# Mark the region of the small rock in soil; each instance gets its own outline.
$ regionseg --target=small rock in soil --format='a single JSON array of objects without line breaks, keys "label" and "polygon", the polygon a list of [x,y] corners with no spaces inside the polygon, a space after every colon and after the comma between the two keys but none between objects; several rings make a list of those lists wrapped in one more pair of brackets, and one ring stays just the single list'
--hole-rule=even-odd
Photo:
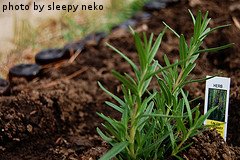
[{"label": "small rock in soil", "polygon": [[47,49],[40,52],[35,56],[35,60],[37,64],[43,65],[52,63],[62,60],[70,58],[70,53],[67,51],[62,49],[54,48],[52,49]]},{"label": "small rock in soil", "polygon": [[41,66],[40,66],[36,64],[20,64],[15,66],[11,68],[10,67],[9,74],[9,79],[12,79],[14,77],[23,77],[29,79],[35,78],[39,73],[41,69]]}]

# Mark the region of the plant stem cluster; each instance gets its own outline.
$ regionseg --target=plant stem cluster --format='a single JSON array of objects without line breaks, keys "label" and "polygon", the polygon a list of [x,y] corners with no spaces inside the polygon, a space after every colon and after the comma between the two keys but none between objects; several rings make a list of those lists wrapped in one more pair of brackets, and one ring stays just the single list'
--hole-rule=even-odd
[{"label": "plant stem cluster", "polygon": [[[205,78],[197,80],[190,79],[189,75],[196,65],[196,61],[200,53],[205,52],[215,51],[229,47],[231,44],[215,48],[201,50],[200,48],[205,37],[214,30],[225,26],[216,27],[212,29],[208,27],[210,20],[207,12],[203,17],[200,10],[195,18],[190,11],[194,25],[194,32],[188,45],[183,34],[179,35],[171,28],[166,24],[165,28],[153,43],[153,34],[148,38],[144,32],[142,40],[138,33],[132,30],[139,59],[139,65],[136,64],[124,54],[112,46],[107,45],[123,57],[130,65],[134,72],[134,77],[126,73],[122,74],[113,70],[113,74],[122,84],[123,99],[122,99],[113,94],[106,89],[99,83],[99,86],[117,102],[117,104],[107,101],[106,104],[121,113],[122,116],[120,120],[113,119],[101,113],[97,114],[107,122],[101,125],[107,130],[104,132],[97,128],[99,135],[113,147],[100,159],[110,159],[114,157],[121,160],[158,159],[163,159],[170,156],[176,157],[180,159],[179,153],[191,145],[186,143],[189,138],[197,134],[204,129],[203,122],[215,108],[213,108],[204,115],[200,115],[199,105],[190,108],[190,103],[188,99],[188,93],[182,89],[188,83],[205,80]],[[179,51],[180,59],[171,64],[170,61],[166,55],[164,55],[165,66],[160,65],[154,58],[157,53],[166,29],[170,29],[176,35],[179,40]],[[150,92],[149,88],[152,78],[156,78],[158,82],[159,87]]]}]

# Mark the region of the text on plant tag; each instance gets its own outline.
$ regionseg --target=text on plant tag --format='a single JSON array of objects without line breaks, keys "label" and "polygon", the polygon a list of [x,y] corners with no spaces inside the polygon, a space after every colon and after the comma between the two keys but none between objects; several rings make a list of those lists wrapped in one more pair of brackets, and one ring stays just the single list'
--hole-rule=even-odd
[{"label": "text on plant tag", "polygon": [[213,87],[218,88],[223,88],[223,85],[221,84],[213,84]]}]

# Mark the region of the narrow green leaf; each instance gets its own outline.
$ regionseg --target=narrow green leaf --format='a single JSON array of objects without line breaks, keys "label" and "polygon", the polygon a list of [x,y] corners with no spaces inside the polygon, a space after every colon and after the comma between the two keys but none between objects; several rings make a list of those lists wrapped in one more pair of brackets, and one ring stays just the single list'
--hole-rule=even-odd
[{"label": "narrow green leaf", "polygon": [[101,137],[104,141],[109,142],[111,142],[113,140],[107,136],[97,127],[97,132]]},{"label": "narrow green leaf", "polygon": [[184,124],[183,121],[183,119],[181,118],[177,118],[175,119],[176,121],[176,125],[178,129],[178,131],[182,132],[183,134],[184,137],[187,133],[187,129]]},{"label": "narrow green leaf", "polygon": [[98,84],[102,90],[112,97],[114,99],[121,105],[124,106],[125,104],[122,100],[113,94],[105,88],[104,88],[100,82],[98,82]]},{"label": "narrow green leaf", "polygon": [[122,139],[121,139],[125,133],[125,130],[126,128],[121,122],[106,116],[105,115],[101,113],[97,113],[98,117],[99,116],[107,122],[107,124],[105,124],[107,130],[111,132],[111,133],[115,135],[112,135],[119,140],[122,141]]},{"label": "narrow green leaf", "polygon": [[183,158],[177,155],[173,155],[179,160],[185,160]]},{"label": "narrow green leaf", "polygon": [[[180,59],[185,59],[184,48],[185,48],[184,45],[184,37],[182,33],[180,36],[180,40],[179,38],[180,42],[179,49],[180,56]],[[182,65],[184,65],[183,63]],[[184,68],[183,66],[182,68]]]},{"label": "narrow green leaf", "polygon": [[200,41],[203,41],[210,32],[211,30],[209,26],[208,28],[201,33],[200,37]]},{"label": "narrow green leaf", "polygon": [[195,25],[195,23],[196,21],[194,16],[190,9],[188,9],[188,10],[190,14],[194,25]]},{"label": "narrow green leaf", "polygon": [[[167,65],[165,66],[170,66],[171,64],[166,54],[163,55],[163,56],[165,64]],[[169,70],[172,74],[173,71],[172,68],[169,68]],[[168,75],[171,76],[173,75]]]},{"label": "narrow green leaf", "polygon": [[236,44],[232,43],[229,43],[231,44],[227,44],[219,47],[211,48],[200,50],[197,52],[193,54],[198,54],[204,52],[217,52],[217,51],[232,47]]},{"label": "narrow green leaf", "polygon": [[176,145],[176,141],[174,137],[174,133],[172,132],[174,132],[172,128],[172,124],[171,126],[167,121],[166,125],[168,129],[170,137],[171,146],[174,151],[174,147],[175,148],[177,144]]},{"label": "narrow green leaf", "polygon": [[108,47],[109,47],[121,56],[131,65],[135,72],[138,72],[138,68],[137,67],[132,60],[131,60],[125,55],[117,49],[109,44],[107,43],[106,43]]},{"label": "narrow green leaf", "polygon": [[160,114],[144,114],[143,117],[146,116],[153,117],[157,117],[170,118],[183,118],[187,116],[176,116],[172,115]]},{"label": "narrow green leaf", "polygon": [[[110,136],[115,138],[113,139],[120,141],[121,140],[121,136],[120,138],[119,135],[118,131],[117,131],[108,123],[103,124],[102,125],[107,131],[108,133],[109,131],[109,135],[112,135]],[[108,143],[112,144],[112,142],[110,142]]]},{"label": "narrow green leaf", "polygon": [[146,121],[147,121],[149,117],[148,116],[144,116],[144,115],[151,114],[154,106],[154,104],[152,101],[147,107],[146,109],[145,107],[146,110],[143,116],[142,114],[137,117],[140,119],[137,123],[138,129],[140,131],[141,131],[146,123]]},{"label": "narrow green leaf", "polygon": [[[129,116],[129,111],[130,110],[126,109],[123,111],[122,118],[122,122],[126,129],[127,130],[128,126]],[[124,131],[126,132],[128,131],[126,131]]]},{"label": "narrow green leaf", "polygon": [[215,76],[212,76],[205,78],[198,79],[192,80],[187,81],[182,84],[184,85],[196,82],[203,82],[207,80],[217,76],[218,75],[213,75]]},{"label": "narrow green leaf", "polygon": [[151,63],[157,52],[160,46],[163,36],[165,32],[166,28],[164,28],[164,30],[160,33],[155,42],[149,54],[148,61],[150,63]]},{"label": "narrow green leaf", "polygon": [[196,43],[197,42],[200,35],[201,28],[202,22],[202,15],[201,11],[198,11],[195,25],[194,26],[194,42]]},{"label": "narrow green leaf", "polygon": [[185,69],[182,76],[182,81],[184,82],[193,69],[195,68],[196,64],[197,63],[192,63],[188,64],[188,65]]},{"label": "narrow green leaf", "polygon": [[[186,41],[184,37],[185,36],[181,34],[180,39],[179,51],[180,55],[180,60],[183,60],[187,58],[188,53],[188,49]],[[183,63],[181,64],[182,68],[185,68],[186,64],[187,63]]]},{"label": "narrow green leaf", "polygon": [[97,113],[98,117],[99,116],[106,121],[107,121],[117,132],[119,128],[119,124],[120,123],[116,122],[116,120],[114,120],[108,117],[101,113]]},{"label": "narrow green leaf", "polygon": [[[178,65],[174,65],[176,66],[173,66],[173,74],[174,80],[173,78],[173,83],[174,85],[178,77]],[[177,59],[175,63],[178,64],[178,60]]]},{"label": "narrow green leaf", "polygon": [[169,133],[167,133],[165,134],[158,139],[153,143],[147,147],[144,148],[142,152],[145,154],[146,154],[151,151],[158,146],[162,144],[161,143],[169,136]]},{"label": "narrow green leaf", "polygon": [[194,107],[196,108],[194,120],[194,125],[196,123],[199,118],[200,114],[199,106],[196,106],[198,107]]},{"label": "narrow green leaf", "polygon": [[193,143],[194,142],[190,143],[180,148],[177,152],[177,154],[190,147]]},{"label": "narrow green leaf", "polygon": [[182,117],[184,114],[184,99],[180,99],[177,110],[178,111],[178,115],[179,113]]},{"label": "narrow green leaf", "polygon": [[154,90],[152,94],[151,95],[149,91],[149,96],[143,100],[143,104],[146,103],[146,104],[153,100],[153,97],[154,99],[157,94],[156,90],[155,92]]},{"label": "narrow green leaf", "polygon": [[143,138],[142,136],[142,140],[140,144],[138,144],[140,145],[138,146],[142,148],[146,142],[150,139],[151,139],[151,137],[156,126],[156,122],[154,120],[153,122],[149,129],[148,128],[148,133],[147,131],[146,136],[145,134]]},{"label": "narrow green leaf", "polygon": [[123,113],[123,109],[115,104],[111,102],[107,101],[105,103],[109,106],[121,113]]},{"label": "narrow green leaf", "polygon": [[[147,37],[146,32],[143,32],[143,36],[144,44],[144,49],[145,49],[144,52],[147,53],[148,40]],[[147,48],[145,48],[145,47],[146,47]]]},{"label": "narrow green leaf", "polygon": [[137,34],[139,33],[135,33],[134,36],[135,44],[139,57],[138,55],[141,67],[141,69],[144,69],[146,67],[147,63],[147,56],[144,50],[143,45],[143,44],[139,35]]},{"label": "narrow green leaf", "polygon": [[170,30],[179,38],[180,38],[179,34],[177,34],[175,30],[174,30],[164,22],[162,23]]},{"label": "narrow green leaf", "polygon": [[124,100],[126,105],[123,107],[127,107],[128,109],[128,106],[133,106],[133,102],[134,104],[133,100],[134,102],[131,91],[129,90],[131,89],[127,89],[126,86],[122,85],[122,91],[124,96]]},{"label": "narrow green leaf", "polygon": [[136,82],[135,81],[129,74],[125,73],[123,74],[130,80],[132,84],[136,85]]},{"label": "narrow green leaf", "polygon": [[196,101],[201,99],[203,97],[199,96],[195,98],[190,100],[189,103],[191,103],[196,102]]},{"label": "narrow green leaf", "polygon": [[191,109],[189,103],[189,102],[186,95],[182,89],[181,92],[185,103],[188,115],[189,119],[189,124],[191,128],[193,124],[193,121]]},{"label": "narrow green leaf", "polygon": [[208,25],[210,21],[210,19],[208,19],[208,11],[207,11],[202,22],[202,24],[201,28],[200,33],[203,33],[206,28]]},{"label": "narrow green leaf", "polygon": [[[152,47],[153,35],[155,34],[151,33],[148,43],[147,50],[147,52],[150,53],[151,47]],[[150,55],[149,57],[150,54],[149,54],[148,57],[149,60],[150,58],[149,59]]]},{"label": "narrow green leaf", "polygon": [[147,80],[149,77],[153,77],[152,76],[157,74],[163,72],[163,71],[178,65],[185,62],[186,61],[190,59],[186,59],[184,60],[178,61],[173,64],[172,64],[169,66],[164,67],[156,70],[156,71],[149,74],[148,75],[146,78]]},{"label": "narrow green leaf", "polygon": [[170,90],[163,80],[159,78],[158,81],[158,83],[165,98],[168,105],[171,105],[171,95]]},{"label": "narrow green leaf", "polygon": [[109,160],[114,157],[127,147],[129,143],[125,141],[123,142],[121,142],[117,144],[114,144],[114,147],[111,149],[98,160]]},{"label": "narrow green leaf", "polygon": [[158,61],[154,60],[153,64],[151,65],[153,66],[148,67],[148,69],[143,79],[143,81],[145,81],[149,79],[151,82],[150,78],[151,80],[154,75],[155,74],[151,74],[154,73],[156,70],[158,65]]},{"label": "narrow green leaf", "polygon": [[208,111],[208,112],[201,116],[200,117],[194,125],[193,129],[194,128],[196,128],[196,129],[202,126],[204,122],[209,116],[218,106],[214,107],[209,110]]},{"label": "narrow green leaf", "polygon": [[114,70],[113,69],[112,73],[117,79],[123,83],[123,86],[124,84],[127,88],[131,89],[132,92],[137,93],[137,91],[136,87],[133,82],[132,82],[128,79],[122,75],[118,72]]},{"label": "narrow green leaf", "polygon": [[135,33],[134,29],[130,26],[128,26],[130,30],[132,35],[136,34]]},{"label": "narrow green leaf", "polygon": [[[143,101],[142,106],[147,106],[148,103],[155,97],[157,93],[155,92],[152,94],[148,96],[150,97],[145,98]],[[145,110],[145,107],[141,107],[143,108],[138,111],[141,113]]]},{"label": "narrow green leaf", "polygon": [[142,91],[138,93],[141,93],[138,95],[142,96],[143,92],[144,94],[145,92],[149,86],[150,82],[151,82],[152,78],[151,78],[147,80],[143,83],[142,89],[139,91]]},{"label": "narrow green leaf", "polygon": [[231,26],[231,24],[227,24],[225,25],[218,26],[214,28],[213,28],[208,32],[202,35],[200,38],[201,39],[214,31],[219,29],[224,28]]}]

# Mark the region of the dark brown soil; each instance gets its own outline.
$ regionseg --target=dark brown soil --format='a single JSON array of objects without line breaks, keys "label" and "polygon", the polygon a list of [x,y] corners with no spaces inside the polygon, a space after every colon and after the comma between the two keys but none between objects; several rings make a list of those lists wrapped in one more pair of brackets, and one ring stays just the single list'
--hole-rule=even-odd
[{"label": "dark brown soil", "polygon": [[[96,127],[99,127],[102,121],[96,114],[96,111],[119,118],[118,114],[104,105],[104,101],[111,99],[96,85],[98,80],[111,91],[118,94],[119,90],[119,82],[115,80],[111,74],[112,69],[124,72],[131,72],[129,65],[118,55],[104,45],[108,42],[132,58],[136,60],[136,55],[132,37],[127,30],[116,29],[99,44],[89,44],[74,62],[65,61],[45,67],[38,78],[30,81],[20,78],[12,79],[10,95],[0,97],[0,160],[17,160],[34,159],[38,160],[81,159],[97,159],[108,149],[108,145],[100,139],[96,132]],[[240,83],[240,69],[239,65],[240,61],[240,28],[237,28],[236,21],[240,22],[240,2],[237,0],[201,0],[203,1],[194,0],[184,1],[184,0],[159,11],[153,11],[151,19],[139,22],[135,29],[139,31],[153,32],[157,35],[163,28],[163,20],[178,32],[186,34],[188,39],[192,32],[192,24],[187,9],[191,9],[195,13],[199,8],[204,12],[208,10],[209,14],[212,18],[211,27],[230,23],[232,26],[218,31],[209,36],[204,44],[204,47],[212,47],[227,43],[235,43],[235,47],[217,53],[207,54],[202,54],[195,69],[192,74],[193,77],[198,78],[218,73],[222,76],[231,77],[231,88],[227,144],[216,132],[205,132],[192,139],[193,145],[189,150],[182,153],[184,159],[229,159],[240,159],[240,139],[239,135],[240,129],[239,125],[240,117],[239,105],[240,101],[239,89]],[[163,53],[167,53],[172,60],[176,59],[178,41],[171,32],[167,32],[157,57],[161,63]],[[192,97],[204,96],[204,83],[195,83],[186,87]],[[203,98],[199,102],[203,103]]]},{"label": "dark brown soil", "polygon": [[236,147],[236,148],[228,146],[225,141],[221,138],[220,134],[218,134],[215,130],[213,131],[206,131],[202,133],[197,136],[192,138],[193,145],[189,148],[188,152],[183,153],[182,157],[186,159],[197,160],[214,159],[229,160],[238,159],[240,158],[239,151],[239,147]]}]

